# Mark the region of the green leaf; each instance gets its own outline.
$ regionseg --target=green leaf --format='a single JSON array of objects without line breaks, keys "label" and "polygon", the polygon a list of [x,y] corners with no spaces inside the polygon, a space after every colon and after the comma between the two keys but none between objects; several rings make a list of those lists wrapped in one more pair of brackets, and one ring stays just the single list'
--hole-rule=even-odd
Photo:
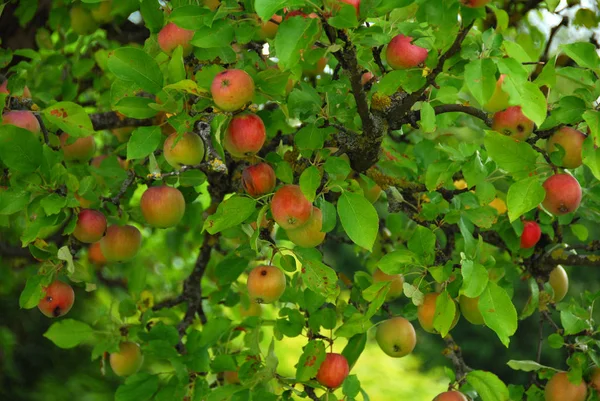
[{"label": "green leaf", "polygon": [[67,262],[67,270],[69,274],[73,274],[75,271],[75,266],[73,260],[73,256],[68,246],[66,245],[65,245],[58,250],[57,255],[58,259]]},{"label": "green leaf", "polygon": [[456,304],[455,302],[447,291],[443,291],[436,299],[435,313],[433,323],[434,328],[439,332],[442,337],[446,336],[451,328],[457,315]]},{"label": "green leaf", "polygon": [[286,7],[297,8],[305,5],[306,4],[305,0],[255,0],[254,3],[255,10],[259,17],[263,20],[268,20],[278,11]]},{"label": "green leaf", "polygon": [[19,299],[19,307],[23,309],[31,309],[36,307],[41,299],[45,296],[45,292],[42,287],[45,277],[41,275],[33,275],[28,278],[25,287],[21,293]]},{"label": "green leaf", "polygon": [[485,289],[489,280],[489,276],[485,267],[479,263],[469,260],[463,260],[461,271],[463,278],[463,283],[461,289],[461,293],[470,298],[478,297]]},{"label": "green leaf", "polygon": [[528,178],[534,172],[536,167],[537,153],[528,143],[519,141],[511,137],[505,136],[493,131],[486,131],[486,135],[484,141],[485,146],[488,152],[488,156],[498,165],[498,167],[513,175],[515,179]]},{"label": "green leaf", "polygon": [[52,193],[45,197],[39,202],[44,211],[46,215],[50,216],[51,215],[60,213],[67,204],[67,198],[56,193]]},{"label": "green leaf", "polygon": [[537,362],[530,360],[511,360],[506,363],[511,369],[524,371],[526,372],[537,371],[541,369],[554,369],[549,367],[542,365]]},{"label": "green leaf", "polygon": [[29,203],[30,195],[29,193],[20,189],[9,188],[3,191],[0,191],[0,215],[10,215],[23,210]]},{"label": "green leaf", "polygon": [[600,142],[599,140],[595,138],[590,134],[584,141],[582,152],[582,158],[583,164],[589,167],[592,173],[596,179],[600,180],[600,148],[596,143]]},{"label": "green leaf", "polygon": [[485,324],[496,333],[503,344],[507,347],[510,341],[510,337],[516,332],[517,326],[517,312],[509,296],[506,291],[495,283],[490,281],[480,297],[478,307],[484,319]]},{"label": "green leaf", "polygon": [[209,9],[196,5],[184,5],[174,9],[169,18],[170,21],[174,23],[179,27],[190,30],[195,30],[202,26],[209,24],[213,17]]},{"label": "green leaf", "polygon": [[222,317],[217,317],[210,320],[203,325],[202,335],[200,341],[199,346],[204,347],[208,347],[213,345],[217,343],[222,336],[229,330],[231,326],[231,322],[229,319]]},{"label": "green leaf", "polygon": [[417,255],[411,251],[403,249],[399,249],[392,252],[385,254],[379,261],[377,265],[384,273],[393,275],[394,274],[402,274],[407,272],[413,265],[418,263],[419,259]]},{"label": "green leaf", "polygon": [[149,29],[151,33],[157,33],[163,27],[164,15],[158,0],[143,0],[140,6],[140,10],[145,26]]},{"label": "green leaf", "polygon": [[339,6],[339,11],[335,13],[333,17],[332,17],[327,20],[328,24],[335,28],[342,29],[357,27],[358,25],[358,19],[356,13],[356,9],[351,5],[340,2]]},{"label": "green leaf", "polygon": [[346,358],[351,369],[355,364],[365,348],[367,340],[367,333],[362,333],[354,336],[349,339],[347,343],[342,352],[342,355]]},{"label": "green leaf", "polygon": [[[274,41],[276,53],[279,60],[279,65],[284,71],[292,68],[298,64],[301,58],[302,51],[310,48],[320,33],[318,19],[297,17],[293,17],[283,21],[279,26],[277,34]],[[302,40],[297,39],[302,38]]]},{"label": "green leaf", "polygon": [[561,46],[562,51],[576,62],[579,66],[598,71],[600,68],[600,57],[597,53],[594,44],[587,42],[577,42],[564,45]]},{"label": "green leaf", "polygon": [[115,401],[146,401],[151,399],[154,394],[158,391],[159,383],[159,379],[157,375],[152,375],[145,373],[139,373],[128,378],[125,383],[119,386],[115,394]]},{"label": "green leaf", "polygon": [[433,263],[435,256],[435,252],[436,238],[432,231],[425,227],[418,225],[408,242],[408,249],[410,250],[423,259],[427,264]]},{"label": "green leaf", "polygon": [[421,119],[420,120],[420,126],[423,131],[427,133],[434,132],[436,127],[436,121],[435,112],[433,108],[430,103],[424,102],[422,105],[420,115]]},{"label": "green leaf", "polygon": [[337,209],[340,220],[345,231],[353,242],[367,250],[371,250],[375,241],[377,235],[379,224],[378,214],[372,204],[361,195],[344,191],[338,201]]},{"label": "green leaf", "polygon": [[22,173],[29,173],[34,171],[41,165],[43,152],[41,144],[39,140],[34,134],[27,130],[13,125],[2,125],[0,131],[0,160],[9,168]]},{"label": "green leaf", "polygon": [[131,47],[122,47],[110,53],[108,59],[108,69],[121,80],[133,82],[143,89],[155,95],[162,90],[163,84],[163,75],[157,62],[143,50]]},{"label": "green leaf", "polygon": [[326,352],[325,344],[321,341],[310,340],[304,348],[296,367],[296,381],[305,382],[316,376],[321,363],[325,360]]},{"label": "green leaf", "polygon": [[162,134],[160,126],[152,126],[150,127],[141,127],[137,128],[133,131],[132,135],[127,144],[127,159],[130,160],[140,159],[144,158],[155,151],[159,145],[162,138]]},{"label": "green leaf", "polygon": [[42,113],[47,120],[73,137],[85,137],[93,134],[93,126],[88,114],[82,106],[71,102],[58,102],[43,110]]},{"label": "green leaf", "polygon": [[151,99],[143,97],[124,97],[117,102],[114,106],[115,110],[128,117],[139,119],[143,119],[153,117],[159,112],[149,107],[149,104],[155,103],[154,99]]},{"label": "green leaf", "polygon": [[586,321],[580,317],[574,314],[567,310],[561,310],[560,315],[561,323],[564,329],[564,334],[567,335],[575,334],[590,328]]},{"label": "green leaf", "polygon": [[234,38],[234,29],[231,23],[227,20],[221,20],[215,22],[211,27],[207,26],[200,27],[196,32],[193,39],[190,43],[195,46],[204,49],[225,47],[230,45]]},{"label": "green leaf", "polygon": [[466,64],[464,76],[467,87],[480,105],[485,105],[490,99],[495,90],[496,82],[496,65],[490,58],[472,60],[467,66]]},{"label": "green leaf", "polygon": [[315,124],[309,124],[302,128],[295,134],[294,139],[296,144],[300,150],[313,150],[322,148],[324,143],[325,137],[323,129],[317,128]]},{"label": "green leaf", "polygon": [[44,337],[49,338],[57,347],[66,349],[73,348],[90,338],[93,332],[91,327],[87,324],[73,319],[65,319],[53,323],[48,330],[44,333]]},{"label": "green leaf", "polygon": [[508,389],[504,383],[495,375],[493,373],[476,370],[468,373],[465,380],[475,389],[483,401],[509,401],[509,394]]},{"label": "green leaf", "polygon": [[511,185],[508,191],[507,198],[508,215],[511,222],[515,221],[522,215],[538,206],[545,199],[545,191],[541,183],[535,175],[534,177],[524,179],[516,182]]},{"label": "green leaf", "polygon": [[349,375],[343,382],[342,390],[343,394],[351,398],[355,397],[359,394],[361,386],[357,375]]},{"label": "green leaf", "polygon": [[339,288],[337,285],[337,276],[334,270],[330,267],[326,265],[312,255],[309,250],[296,249],[295,251],[302,264],[301,275],[304,284],[313,291],[326,297],[335,297],[339,292]]},{"label": "green leaf", "polygon": [[299,181],[300,187],[302,191],[305,196],[311,203],[315,201],[316,191],[321,183],[321,173],[318,168],[314,166],[310,166],[303,171],[300,177]]},{"label": "green leaf", "polygon": [[211,234],[215,234],[224,230],[242,223],[243,222],[252,215],[256,208],[256,200],[240,195],[234,195],[218,205],[217,211],[206,219],[202,228]]}]

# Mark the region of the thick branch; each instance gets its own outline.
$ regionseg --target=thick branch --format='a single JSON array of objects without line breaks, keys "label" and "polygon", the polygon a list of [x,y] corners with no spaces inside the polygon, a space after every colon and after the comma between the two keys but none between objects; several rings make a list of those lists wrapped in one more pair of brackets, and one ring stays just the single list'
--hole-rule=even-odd
[{"label": "thick branch", "polygon": [[128,127],[150,126],[154,123],[152,119],[137,119],[119,116],[116,112],[104,112],[91,114],[89,116],[92,122],[94,130],[101,130]]}]

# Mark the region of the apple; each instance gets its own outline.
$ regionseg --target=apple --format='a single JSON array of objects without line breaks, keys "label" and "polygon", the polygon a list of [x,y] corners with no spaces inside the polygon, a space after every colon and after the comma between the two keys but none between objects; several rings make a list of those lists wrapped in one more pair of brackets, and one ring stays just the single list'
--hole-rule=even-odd
[{"label": "apple", "polygon": [[449,391],[442,393],[437,396],[432,400],[434,401],[468,401],[467,397],[463,394],[461,392],[455,391]]},{"label": "apple", "polygon": [[312,205],[304,195],[299,186],[295,185],[285,185],[276,191],[271,201],[271,211],[274,219],[284,230],[291,230],[302,226],[308,222],[312,214],[313,210]]},{"label": "apple", "polygon": [[381,270],[378,267],[373,274],[373,279],[374,283],[387,281],[391,281],[391,285],[386,297],[387,300],[392,300],[397,298],[402,295],[403,291],[404,278],[402,274],[389,275],[385,273]]},{"label": "apple", "polygon": [[76,225],[72,235],[81,242],[86,243],[94,243],[99,241],[103,237],[107,227],[107,221],[105,216],[101,212],[90,209],[82,209],[79,213]]},{"label": "apple", "polygon": [[370,82],[375,76],[372,72],[366,72],[362,74],[361,79],[361,85],[363,85],[363,86]]},{"label": "apple", "polygon": [[279,25],[283,19],[281,16],[274,14],[271,19],[266,21],[262,21],[260,24],[259,36],[262,40],[269,39],[274,39],[277,33]]},{"label": "apple", "polygon": [[589,382],[590,386],[591,387],[595,390],[596,390],[597,394],[600,395],[600,368],[596,367],[592,369],[592,371]]},{"label": "apple", "polygon": [[554,294],[553,301],[558,302],[562,301],[566,295],[568,291],[569,285],[569,281],[567,273],[561,265],[559,265],[553,269],[549,276],[549,283],[553,290]]},{"label": "apple", "polygon": [[222,141],[225,149],[233,156],[239,158],[256,154],[262,147],[266,139],[266,130],[263,122],[261,118],[255,114],[247,112],[235,115],[230,121]]},{"label": "apple", "polygon": [[140,206],[144,218],[149,225],[159,228],[167,228],[176,226],[180,222],[184,215],[186,206],[185,200],[182,194],[178,189],[164,185],[147,188],[141,197]]},{"label": "apple", "polygon": [[541,230],[539,226],[536,222],[532,221],[523,221],[524,225],[523,232],[521,236],[520,243],[521,248],[526,249],[534,247],[541,238]]},{"label": "apple", "polygon": [[243,70],[235,69],[230,69],[221,72],[216,75],[211,85],[211,92],[215,105],[221,110],[230,112],[238,110],[242,108],[254,98],[255,88],[254,82],[251,76]]},{"label": "apple", "polygon": [[566,372],[558,372],[548,382],[544,390],[545,401],[585,401],[587,393],[587,387],[584,381],[579,384],[575,384],[570,381]]},{"label": "apple", "polygon": [[73,305],[74,301],[74,291],[70,285],[58,280],[54,280],[49,286],[43,288],[44,296],[38,303],[38,309],[46,316],[51,318],[63,316],[69,312]]},{"label": "apple", "polygon": [[340,386],[349,374],[349,365],[346,358],[342,355],[337,353],[327,353],[325,359],[320,366],[316,376],[317,381],[322,385],[332,389]]},{"label": "apple", "polygon": [[[429,293],[425,294],[423,304],[419,305],[417,309],[417,314],[418,320],[422,328],[426,331],[430,333],[437,333],[434,327],[434,320],[436,309],[436,301],[440,293]],[[454,320],[450,328],[451,329],[455,327],[459,319],[460,315],[459,309],[460,308],[456,307],[455,316]]]},{"label": "apple", "polygon": [[523,114],[520,106],[513,106],[495,113],[493,119],[492,129],[498,132],[523,141],[527,139],[532,134],[534,127],[534,122],[529,119]]},{"label": "apple", "polygon": [[194,133],[184,133],[181,137],[176,133],[172,133],[165,141],[163,147],[163,153],[166,160],[170,165],[176,169],[180,169],[182,165],[198,165],[203,161],[205,154],[205,148],[204,143],[201,137]]},{"label": "apple", "polygon": [[70,21],[72,30],[79,35],[88,35],[94,32],[98,28],[97,24],[92,17],[91,13],[86,9],[78,5],[71,7],[70,14]]},{"label": "apple", "polygon": [[95,7],[91,9],[91,13],[92,17],[95,21],[99,23],[104,24],[112,22],[113,18],[112,11],[112,0],[105,0]]},{"label": "apple", "polygon": [[[7,87],[8,83],[8,80],[6,80],[1,84],[0,85],[0,94],[10,94],[10,92]],[[28,87],[26,85],[23,89],[22,97],[25,98],[32,98],[31,93]]]},{"label": "apple", "polygon": [[110,365],[114,373],[118,376],[129,376],[138,372],[143,363],[144,359],[139,345],[133,342],[122,342],[119,346],[119,352],[111,353],[109,359]]},{"label": "apple", "polygon": [[242,317],[258,317],[262,315],[262,308],[261,304],[254,302],[249,302],[247,309],[241,302],[240,305],[240,313]]},{"label": "apple", "polygon": [[577,130],[570,127],[562,127],[553,134],[547,142],[546,146],[548,154],[550,154],[559,150],[557,146],[558,145],[563,148],[564,152],[564,157],[563,155],[561,166],[566,168],[573,169],[582,165],[582,148],[586,135],[580,131]]},{"label": "apple", "polygon": [[67,161],[87,161],[91,159],[96,150],[96,144],[92,135],[80,138],[76,138],[74,142],[70,142],[68,133],[62,133],[60,136],[60,144],[63,151],[64,159]]},{"label": "apple", "polygon": [[225,383],[228,384],[239,384],[240,382],[239,375],[237,371],[226,371],[224,372],[223,373],[223,378]]},{"label": "apple", "polygon": [[390,67],[394,69],[402,69],[418,67],[420,65],[424,63],[428,55],[428,51],[427,49],[411,44],[413,38],[402,34],[399,34],[394,37],[387,46],[386,52],[387,62]]},{"label": "apple", "polygon": [[326,233],[321,231],[322,227],[322,213],[320,209],[316,207],[312,207],[312,215],[306,223],[300,227],[286,231],[288,237],[292,242],[298,246],[306,248],[312,248],[321,244],[325,240]]},{"label": "apple", "polygon": [[249,274],[247,282],[247,288],[250,299],[254,302],[262,304],[268,304],[277,301],[284,293],[286,286],[286,277],[282,270],[274,266],[260,265],[262,266],[255,267]]},{"label": "apple", "polygon": [[491,97],[488,101],[483,107],[485,111],[492,112],[498,112],[509,108],[509,94],[503,90],[502,86],[506,75],[502,74],[497,81],[494,92]]},{"label": "apple", "polygon": [[255,165],[247,167],[242,173],[242,184],[246,192],[253,197],[259,197],[263,195],[271,193],[274,189],[276,185],[276,176],[274,171],[270,165],[266,163],[260,163]]},{"label": "apple", "polygon": [[193,47],[190,43],[194,36],[195,32],[192,30],[181,28],[172,22],[168,22],[161,30],[158,34],[157,37],[158,44],[162,51],[170,55],[178,46],[182,46],[184,56],[191,54]]},{"label": "apple", "polygon": [[562,215],[576,211],[580,204],[582,196],[582,190],[577,180],[573,176],[563,173],[552,175],[542,184],[546,192],[545,198],[542,203],[543,207],[549,212],[555,215]]},{"label": "apple", "polygon": [[474,325],[484,325],[484,320],[478,306],[479,301],[479,297],[473,298],[468,297],[464,295],[460,295],[459,300],[460,311],[467,321]]},{"label": "apple", "polygon": [[406,319],[402,317],[395,317],[385,321],[377,326],[376,340],[383,352],[392,357],[398,358],[403,357],[411,353],[415,347],[417,340],[415,331],[413,325]]},{"label": "apple", "polygon": [[11,111],[2,115],[2,124],[8,124],[12,125],[28,130],[33,133],[37,135],[41,132],[41,128],[39,122],[33,113],[29,111]]},{"label": "apple", "polygon": [[141,242],[142,240],[140,231],[135,227],[128,225],[121,226],[115,225],[108,226],[105,236],[100,241],[101,250],[107,261],[112,262],[126,261],[132,259],[138,252],[141,246]]},{"label": "apple", "polygon": [[106,264],[107,263],[106,259],[103,254],[99,242],[95,242],[90,245],[88,249],[88,261],[92,264],[98,266],[102,266]]}]

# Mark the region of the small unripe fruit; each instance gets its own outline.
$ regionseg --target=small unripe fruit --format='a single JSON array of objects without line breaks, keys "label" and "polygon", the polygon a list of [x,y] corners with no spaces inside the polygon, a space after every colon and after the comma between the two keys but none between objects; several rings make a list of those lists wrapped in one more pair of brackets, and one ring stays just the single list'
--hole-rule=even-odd
[{"label": "small unripe fruit", "polygon": [[65,161],[87,161],[91,159],[96,149],[96,145],[93,136],[78,138],[72,143],[68,144],[69,135],[63,132],[60,136],[60,142],[63,152]]},{"label": "small unripe fruit", "polygon": [[240,382],[239,375],[237,371],[226,371],[224,372],[223,373],[223,378],[225,383],[228,384],[239,384]]},{"label": "small unripe fruit", "polygon": [[523,232],[521,236],[520,243],[521,248],[526,249],[534,247],[541,238],[541,231],[540,227],[536,222],[532,221],[524,221],[524,225]]},{"label": "small unripe fruit", "polygon": [[251,113],[241,113],[232,118],[223,137],[223,146],[232,156],[240,158],[250,155],[256,154],[262,147],[266,139],[266,130],[263,122],[261,118],[255,114]]},{"label": "small unripe fruit", "polygon": [[471,8],[475,8],[482,7],[488,4],[491,0],[461,0],[461,3],[465,6]]},{"label": "small unripe fruit", "polygon": [[342,355],[337,353],[327,353],[325,359],[320,366],[316,376],[317,381],[322,385],[332,389],[340,386],[349,374],[349,365],[346,358]]},{"label": "small unripe fruit", "polygon": [[[436,309],[436,301],[440,293],[429,293],[425,294],[423,304],[417,307],[417,312],[418,320],[422,328],[426,331],[430,333],[437,333],[434,327],[434,321]],[[456,308],[454,320],[450,328],[451,329],[455,327],[459,319],[460,315],[458,308]]]},{"label": "small unripe fruit", "polygon": [[122,342],[119,347],[119,352],[110,354],[110,365],[114,373],[119,376],[129,376],[135,374],[141,367],[144,359],[139,345],[133,342]]},{"label": "small unripe fruit", "polygon": [[[1,84],[0,85],[0,94],[10,94],[10,92],[7,87],[8,85],[8,80],[6,80]],[[23,89],[22,97],[25,98],[31,98],[31,93],[28,87],[26,85]]]},{"label": "small unripe fruit", "polygon": [[529,137],[533,131],[534,127],[534,122],[529,119],[524,115],[520,106],[513,106],[501,111],[495,113],[493,119],[492,129],[503,134],[523,141]]},{"label": "small unripe fruit", "polygon": [[547,383],[544,391],[545,401],[583,401],[586,399],[587,391],[587,387],[584,381],[577,385],[569,381],[568,376],[566,372],[558,372]]},{"label": "small unripe fruit", "polygon": [[240,304],[240,313],[242,317],[257,317],[262,315],[262,308],[261,304],[254,302],[250,302],[247,308],[242,304]]},{"label": "small unripe fruit", "polygon": [[107,261],[114,262],[131,260],[137,254],[141,246],[141,233],[137,228],[129,225],[120,226],[112,225],[107,228],[106,234],[100,241],[101,249]]},{"label": "small unripe fruit", "polygon": [[90,209],[84,209],[79,212],[78,219],[73,234],[76,239],[84,243],[94,243],[99,241],[103,237],[107,227],[107,221],[104,215],[98,211]]},{"label": "small unripe fruit", "polygon": [[80,35],[86,35],[90,34],[95,31],[98,27],[92,16],[88,10],[80,6],[73,6],[70,11],[70,17],[71,27],[74,32]]},{"label": "small unripe fruit", "polygon": [[145,191],[141,198],[140,205],[143,216],[147,223],[154,227],[161,228],[166,228],[175,226],[180,222],[184,215],[186,206],[184,197],[178,189],[163,185],[164,186],[150,187]]},{"label": "small unripe fruit", "polygon": [[157,35],[157,40],[160,48],[166,53],[170,55],[177,46],[182,46],[183,50],[183,55],[186,56],[192,53],[193,47],[190,43],[194,36],[194,31],[181,28],[172,22],[168,22]]},{"label": "small unripe fruit", "polygon": [[322,211],[316,207],[313,207],[312,215],[306,224],[298,228],[286,231],[288,238],[295,244],[301,247],[310,248],[320,245],[325,240],[326,233],[321,231],[322,227]]},{"label": "small unripe fruit", "polygon": [[385,273],[381,270],[378,267],[373,274],[373,280],[375,283],[380,282],[385,282],[390,281],[391,285],[386,297],[387,300],[395,299],[402,295],[403,291],[404,277],[400,274],[390,275]]},{"label": "small unripe fruit", "polygon": [[465,395],[459,392],[455,391],[448,391],[443,393],[442,393],[435,397],[433,401],[468,401],[468,400]]},{"label": "small unripe fruit", "polygon": [[549,279],[549,283],[553,290],[554,294],[553,301],[558,302],[562,301],[568,292],[569,284],[568,276],[566,272],[562,266],[558,265],[550,274]]},{"label": "small unripe fruit", "polygon": [[163,147],[163,151],[166,161],[173,167],[177,169],[181,168],[182,165],[196,165],[201,163],[204,158],[205,152],[204,144],[200,136],[193,133],[184,133],[177,142],[177,138],[180,136],[176,133],[173,133],[166,139]]},{"label": "small unripe fruit", "polygon": [[285,185],[276,191],[271,201],[271,211],[274,219],[284,230],[291,230],[300,227],[308,222],[312,214],[312,205],[304,195],[299,186],[295,185]]},{"label": "small unripe fruit", "polygon": [[247,284],[248,293],[251,300],[257,303],[266,304],[272,303],[278,300],[284,293],[286,286],[286,277],[282,270],[274,266],[258,266],[249,273]]},{"label": "small unripe fruit", "polygon": [[555,132],[547,142],[547,152],[550,154],[559,150],[556,144],[563,148],[564,154],[560,166],[571,169],[581,166],[582,162],[582,150],[583,144],[586,138],[585,134],[577,130],[570,127],[563,127]]},{"label": "small unripe fruit", "polygon": [[107,263],[106,259],[103,254],[99,242],[98,242],[91,244],[88,249],[88,261],[92,264],[93,264],[97,266],[102,266],[106,264]]},{"label": "small unripe fruit", "polygon": [[49,286],[44,288],[44,297],[38,302],[38,308],[45,316],[53,318],[62,316],[68,313],[72,307],[74,302],[74,291],[70,285],[58,280],[54,280]]},{"label": "small unripe fruit", "polygon": [[483,317],[478,307],[479,297],[474,298],[470,298],[464,295],[460,295],[459,300],[459,304],[462,315],[469,323],[476,325],[483,325],[484,321]]},{"label": "small unripe fruit", "polygon": [[362,74],[361,79],[361,85],[365,85],[369,82],[375,77],[373,73],[371,72],[366,72]]},{"label": "small unripe fruit", "polygon": [[498,112],[509,108],[509,94],[503,90],[502,85],[505,78],[505,74],[502,74],[497,81],[494,92],[491,97],[488,101],[483,107],[486,111],[491,112]]},{"label": "small unripe fruit", "polygon": [[413,325],[406,319],[402,317],[395,317],[385,321],[377,326],[376,339],[378,344],[384,353],[392,357],[398,358],[403,357],[412,352],[416,345],[417,337]]},{"label": "small unripe fruit", "polygon": [[402,69],[418,67],[420,65],[424,63],[428,55],[427,49],[414,45],[411,43],[414,38],[399,34],[392,39],[388,45],[386,51],[387,62],[390,67],[394,69]]},{"label": "small unripe fruit", "polygon": [[2,124],[8,124],[16,126],[30,131],[35,134],[39,134],[41,130],[39,122],[33,113],[29,111],[12,111],[5,113],[2,117]]},{"label": "small unripe fruit", "polygon": [[572,175],[562,173],[564,174],[556,174],[550,177],[544,182],[543,186],[546,192],[545,198],[542,204],[546,210],[555,215],[562,215],[576,211],[581,201],[582,195],[582,191],[578,182]]},{"label": "small unripe fruit", "polygon": [[235,69],[231,69],[220,72],[216,75],[211,86],[211,92],[215,105],[220,109],[226,111],[235,111],[240,109],[253,100],[255,89],[254,81],[251,76],[243,70]]},{"label": "small unripe fruit", "polygon": [[258,197],[270,193],[274,190],[276,183],[276,176],[274,171],[270,165],[266,163],[261,163],[247,167],[242,173],[242,184],[246,192],[253,197]]}]

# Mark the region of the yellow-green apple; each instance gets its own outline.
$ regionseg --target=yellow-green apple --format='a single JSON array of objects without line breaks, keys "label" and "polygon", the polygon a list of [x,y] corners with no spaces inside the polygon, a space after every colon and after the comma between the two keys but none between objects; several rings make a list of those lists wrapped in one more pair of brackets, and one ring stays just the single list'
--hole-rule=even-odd
[{"label": "yellow-green apple", "polygon": [[377,326],[376,340],[383,352],[392,357],[398,358],[406,356],[412,352],[416,345],[416,333],[412,324],[406,319],[402,317],[395,317],[385,321]]},{"label": "yellow-green apple", "polygon": [[147,223],[154,227],[161,228],[166,228],[175,226],[180,222],[184,215],[186,206],[184,197],[178,189],[164,185],[159,186],[149,187],[143,194],[140,203],[142,214]]},{"label": "yellow-green apple", "polygon": [[247,284],[248,293],[251,300],[257,303],[266,304],[272,303],[278,300],[284,293],[286,286],[286,277],[282,270],[274,266],[269,266],[263,265],[254,268],[249,274]]},{"label": "yellow-green apple", "polygon": [[138,252],[141,246],[141,233],[136,227],[129,225],[120,226],[116,225],[112,225],[107,228],[105,236],[100,241],[101,249],[107,261],[112,262],[126,261],[132,259]]},{"label": "yellow-green apple", "polygon": [[295,244],[301,247],[310,248],[320,245],[325,240],[326,233],[321,231],[322,227],[322,213],[320,209],[313,206],[312,211],[312,215],[306,223],[300,227],[294,229],[286,230],[288,238]]},{"label": "yellow-green apple", "polygon": [[181,137],[176,133],[172,133],[165,141],[163,147],[163,153],[166,160],[171,166],[177,169],[180,169],[182,165],[195,165],[199,164],[204,160],[205,150],[204,144],[200,136],[194,133],[184,133]]}]

